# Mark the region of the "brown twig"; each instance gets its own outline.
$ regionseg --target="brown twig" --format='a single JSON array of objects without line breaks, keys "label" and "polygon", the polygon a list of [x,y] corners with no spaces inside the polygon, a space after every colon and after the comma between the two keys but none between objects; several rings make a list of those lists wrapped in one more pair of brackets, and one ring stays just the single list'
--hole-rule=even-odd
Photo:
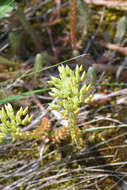
[{"label": "brown twig", "polygon": [[76,35],[76,28],[78,20],[78,12],[77,8],[78,10],[77,4],[77,0],[71,0],[70,5],[70,10],[69,14],[70,22],[70,33],[71,41],[72,49],[74,50],[78,49],[76,47],[77,42]]},{"label": "brown twig", "polygon": [[59,19],[60,15],[61,2],[61,0],[56,0],[56,18]]},{"label": "brown twig", "polygon": [[58,61],[58,55],[55,45],[54,46],[54,41],[52,35],[52,31],[50,26],[48,26],[47,29],[49,37],[50,43],[51,43],[51,47],[55,57],[56,61],[57,63]]},{"label": "brown twig", "polygon": [[119,11],[119,9],[123,10],[127,10],[127,2],[126,1],[114,0],[108,0],[110,1],[104,0],[84,0],[85,3],[90,4],[101,6],[106,6],[104,7],[118,9]]},{"label": "brown twig", "polygon": [[104,45],[111,50],[120,52],[121,53],[125,55],[126,57],[127,55],[127,47],[123,47],[119,45],[121,44],[111,44],[109,43]]}]

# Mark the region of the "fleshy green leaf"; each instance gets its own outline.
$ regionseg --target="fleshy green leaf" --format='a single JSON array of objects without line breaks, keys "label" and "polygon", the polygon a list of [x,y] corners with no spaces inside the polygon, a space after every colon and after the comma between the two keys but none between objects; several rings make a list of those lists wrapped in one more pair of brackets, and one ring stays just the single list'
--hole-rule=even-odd
[{"label": "fleshy green leaf", "polygon": [[6,14],[10,12],[14,9],[14,0],[0,0],[0,19],[4,17],[5,17]]}]

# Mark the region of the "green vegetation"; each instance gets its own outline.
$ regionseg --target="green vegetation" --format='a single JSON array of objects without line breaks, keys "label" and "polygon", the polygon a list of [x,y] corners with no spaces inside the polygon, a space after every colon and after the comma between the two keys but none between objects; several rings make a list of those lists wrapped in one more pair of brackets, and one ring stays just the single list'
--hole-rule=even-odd
[{"label": "green vegetation", "polygon": [[6,14],[10,12],[14,9],[14,0],[1,0],[0,3],[0,19],[4,17],[5,17]]},{"label": "green vegetation", "polygon": [[14,112],[13,107],[9,103],[3,107],[6,107],[4,108],[6,109],[2,108],[0,111],[0,118],[1,122],[0,127],[0,141],[3,141],[9,133],[12,137],[14,142],[14,140],[15,140],[17,136],[20,137],[21,135],[21,130],[20,125],[25,125],[32,120],[32,116],[30,116],[27,114],[28,110],[28,107],[27,107],[23,110],[22,106],[16,114],[14,114]]},{"label": "green vegetation", "polygon": [[79,129],[77,126],[77,118],[80,111],[81,102],[82,103],[88,104],[92,99],[92,86],[90,82],[87,86],[87,84],[81,85],[86,78],[86,72],[84,71],[81,76],[81,74],[80,74],[83,69],[81,65],[80,68],[77,64],[75,71],[75,72],[71,70],[68,66],[64,67],[63,65],[61,66],[59,66],[58,69],[60,74],[60,78],[52,77],[51,79],[53,80],[49,81],[49,84],[54,86],[54,88],[51,88],[51,91],[53,91],[49,93],[53,98],[57,98],[56,103],[57,104],[49,104],[50,106],[50,110],[60,110],[60,113],[64,114],[63,115],[63,119],[67,119],[68,121],[68,128],[70,128],[70,132],[72,140],[72,143],[79,143],[80,139]]},{"label": "green vegetation", "polygon": [[22,190],[29,189],[60,190],[70,189],[75,190],[86,189],[103,190],[124,189],[126,182],[126,149],[127,105],[126,101],[127,89],[126,90],[127,82],[126,78],[127,74],[127,39],[127,2],[120,0],[97,0],[33,0],[1,0],[0,3],[0,110],[0,189],[17,189]]}]

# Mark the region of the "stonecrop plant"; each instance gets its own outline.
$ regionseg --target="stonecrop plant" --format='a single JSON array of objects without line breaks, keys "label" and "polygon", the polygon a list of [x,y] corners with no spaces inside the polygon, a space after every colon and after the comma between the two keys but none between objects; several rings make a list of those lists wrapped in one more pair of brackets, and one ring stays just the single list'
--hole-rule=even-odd
[{"label": "stonecrop plant", "polygon": [[63,115],[63,119],[69,120],[68,121],[68,126],[73,145],[78,143],[81,139],[81,134],[80,130],[77,125],[78,113],[79,115],[81,104],[83,103],[87,104],[92,101],[93,93],[93,83],[91,82],[94,79],[90,77],[91,71],[90,69],[88,72],[88,77],[89,81],[86,80],[86,71],[82,72],[83,68],[81,65],[80,68],[77,64],[75,71],[75,72],[68,67],[70,66],[66,66],[64,67],[63,65],[58,67],[60,77],[59,78],[53,77],[51,77],[51,81],[49,81],[49,84],[54,86],[49,94],[54,98],[56,98],[56,103],[54,104],[49,104],[50,106],[50,110],[59,110],[59,112]]},{"label": "stonecrop plant", "polygon": [[32,116],[29,116],[29,114],[27,114],[28,110],[28,107],[27,107],[23,110],[22,106],[16,114],[14,114],[14,110],[11,104],[8,103],[8,104],[3,107],[2,108],[0,111],[0,122],[1,120],[0,127],[0,141],[3,141],[6,137],[9,133],[10,134],[13,140],[14,141],[16,137],[16,136],[20,136],[22,135],[20,126],[23,125],[25,125],[32,120]]},{"label": "stonecrop plant", "polygon": [[87,73],[84,71],[83,73],[83,67],[77,65],[75,71],[71,70],[68,65],[64,67],[63,65],[58,67],[59,73],[60,78],[52,77],[50,82],[49,80],[49,84],[55,86],[51,88],[50,95],[54,98],[56,98],[56,102],[49,104],[50,110],[57,110],[63,115],[63,119],[67,120],[68,125],[55,130],[52,134],[51,127],[51,123],[46,117],[42,119],[41,123],[35,130],[31,131],[22,132],[22,127],[32,120],[32,116],[29,116],[28,111],[28,107],[23,110],[22,106],[15,115],[12,105],[8,103],[8,104],[1,108],[0,113],[0,142],[7,138],[5,137],[11,136],[13,141],[19,138],[24,139],[26,138],[42,140],[49,139],[51,143],[59,143],[64,140],[66,140],[70,137],[72,144],[78,144],[82,143],[82,137],[83,133],[82,132],[77,125],[78,116],[82,104],[87,104],[92,101],[93,94],[95,89],[96,74],[94,70],[96,69],[96,65],[89,68]]}]

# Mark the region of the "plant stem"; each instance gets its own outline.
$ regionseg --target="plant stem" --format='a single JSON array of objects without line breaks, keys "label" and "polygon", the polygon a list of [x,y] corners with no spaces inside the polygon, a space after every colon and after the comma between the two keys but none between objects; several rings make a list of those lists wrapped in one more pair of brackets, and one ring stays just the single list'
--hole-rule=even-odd
[{"label": "plant stem", "polygon": [[70,116],[70,129],[72,141],[72,143],[77,143],[77,115],[73,113],[71,113]]}]

